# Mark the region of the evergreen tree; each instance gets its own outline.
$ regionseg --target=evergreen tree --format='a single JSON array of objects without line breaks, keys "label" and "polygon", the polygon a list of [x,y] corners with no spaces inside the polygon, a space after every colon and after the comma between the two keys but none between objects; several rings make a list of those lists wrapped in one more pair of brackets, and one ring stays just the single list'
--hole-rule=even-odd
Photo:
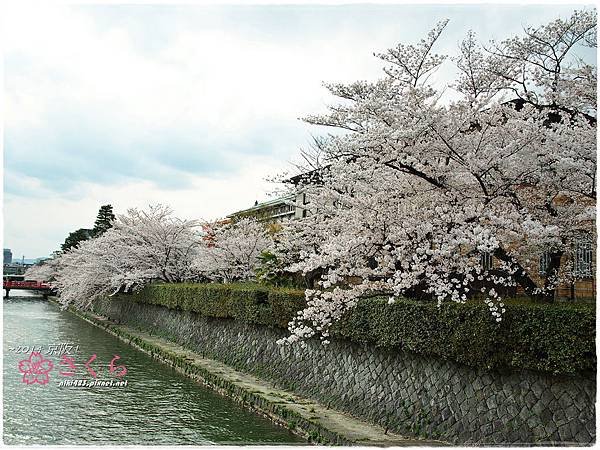
[{"label": "evergreen tree", "polygon": [[114,221],[115,217],[112,206],[110,205],[104,205],[100,207],[96,220],[94,225],[93,232],[94,237],[100,236],[105,232],[112,227],[112,222]]},{"label": "evergreen tree", "polygon": [[76,247],[80,242],[87,240],[91,238],[93,234],[93,230],[81,228],[69,234],[65,241],[61,246],[61,251],[65,252],[72,248]]}]

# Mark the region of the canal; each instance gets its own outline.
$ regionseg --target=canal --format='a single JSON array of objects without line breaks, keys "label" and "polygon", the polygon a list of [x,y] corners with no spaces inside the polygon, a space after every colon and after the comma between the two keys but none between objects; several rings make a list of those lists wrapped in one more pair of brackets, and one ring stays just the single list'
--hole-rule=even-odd
[{"label": "canal", "polygon": [[[297,444],[305,442],[266,419],[242,408],[232,401],[215,393],[77,317],[38,297],[15,296],[3,301],[4,348],[3,389],[4,444],[228,444]],[[19,363],[29,359],[32,350],[40,351],[42,358],[54,364],[50,371],[48,362],[43,362],[36,374],[26,372],[35,364]],[[88,382],[103,379],[113,386],[65,386],[65,382],[80,380]],[[22,381],[25,375],[28,381],[37,380],[32,385]],[[47,377],[47,384],[38,384]]]}]

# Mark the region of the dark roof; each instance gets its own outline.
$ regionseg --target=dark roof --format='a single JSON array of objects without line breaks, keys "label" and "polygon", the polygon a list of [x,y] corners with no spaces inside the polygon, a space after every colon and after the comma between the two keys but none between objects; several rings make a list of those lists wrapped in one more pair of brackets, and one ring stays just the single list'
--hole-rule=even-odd
[{"label": "dark roof", "polygon": [[318,185],[323,183],[323,172],[329,170],[329,165],[293,176],[283,181],[284,183],[288,183],[296,185],[303,184],[311,184]]}]

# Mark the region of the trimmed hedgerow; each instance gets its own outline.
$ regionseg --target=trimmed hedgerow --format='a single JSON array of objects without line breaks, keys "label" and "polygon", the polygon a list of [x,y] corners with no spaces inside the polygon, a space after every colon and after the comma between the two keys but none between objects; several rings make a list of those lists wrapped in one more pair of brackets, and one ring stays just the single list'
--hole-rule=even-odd
[{"label": "trimmed hedgerow", "polygon": [[545,304],[507,304],[502,322],[496,322],[485,305],[446,303],[438,308],[436,304],[402,299],[390,305],[383,299],[370,298],[361,300],[356,308],[347,313],[334,329],[335,335],[357,342],[368,343],[381,347],[407,350],[422,355],[431,355],[480,368],[512,368],[536,370],[558,374],[572,374],[580,372],[594,371],[596,366],[595,343],[595,310],[593,305]]},{"label": "trimmed hedgerow", "polygon": [[263,325],[286,328],[289,321],[297,312],[305,307],[304,291],[282,288],[270,288],[266,286],[242,283],[236,284],[197,284],[183,283],[181,284],[154,284],[146,286],[138,293],[132,296],[134,301],[165,306],[165,307],[195,312],[205,316],[219,318],[230,318]]},{"label": "trimmed hedgerow", "polygon": [[[368,344],[392,350],[402,349],[418,354],[456,361],[477,368],[508,368],[537,370],[557,374],[570,374],[594,371],[596,366],[595,343],[595,307],[589,304],[530,304],[522,302],[507,303],[502,322],[496,322],[485,305],[478,303],[457,304],[453,303],[442,304],[439,308],[433,303],[401,299],[392,304],[381,298],[367,298],[362,300],[333,327],[331,335],[362,344]],[[159,305],[198,313],[209,317],[234,319],[267,326],[285,328],[293,316],[306,305],[302,291],[251,284],[212,284],[156,284],[147,286],[139,293],[132,296],[134,301]]]}]

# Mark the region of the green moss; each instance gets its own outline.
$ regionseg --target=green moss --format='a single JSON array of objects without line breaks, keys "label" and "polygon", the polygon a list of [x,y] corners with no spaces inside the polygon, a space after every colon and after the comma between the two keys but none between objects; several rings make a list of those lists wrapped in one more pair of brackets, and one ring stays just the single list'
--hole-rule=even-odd
[{"label": "green moss", "polygon": [[315,430],[311,430],[308,434],[308,438],[310,442],[317,443],[322,443],[327,442],[324,438],[319,432]]}]

